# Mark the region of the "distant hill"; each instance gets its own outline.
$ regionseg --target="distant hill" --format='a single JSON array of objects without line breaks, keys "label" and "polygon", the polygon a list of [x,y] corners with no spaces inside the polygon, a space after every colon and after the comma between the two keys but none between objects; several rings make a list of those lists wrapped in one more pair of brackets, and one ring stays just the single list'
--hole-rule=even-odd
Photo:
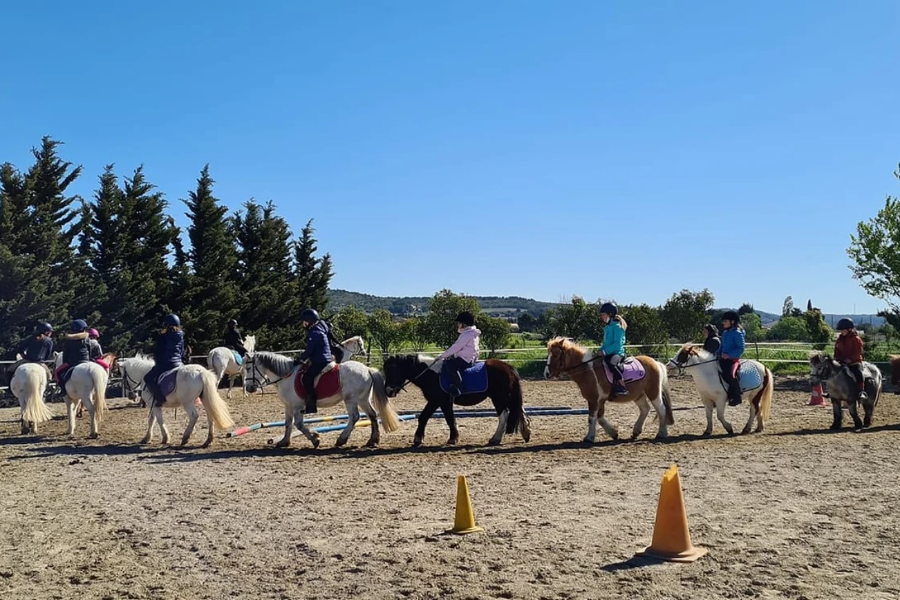
[{"label": "distant hill", "polygon": [[[383,309],[397,315],[406,315],[426,312],[429,297],[385,297],[337,289],[332,289],[328,291],[329,307],[336,310],[346,306],[353,306],[367,312]],[[508,316],[525,312],[540,313],[556,304],[516,296],[508,297],[484,296],[475,296],[476,299],[484,312],[493,315],[503,315]]]},{"label": "distant hill", "polygon": [[[430,297],[385,297],[338,289],[331,289],[328,293],[330,308],[337,310],[346,306],[354,306],[366,312],[371,312],[381,309],[387,310],[395,315],[407,315],[425,313]],[[514,316],[521,313],[528,312],[539,314],[548,309],[558,305],[558,303],[544,302],[517,296],[504,297],[490,296],[475,296],[483,311],[494,316]],[[877,328],[884,324],[884,319],[876,315],[852,315],[824,313],[826,323],[833,327],[842,318],[851,317],[858,326],[868,322]],[[771,326],[781,318],[780,314],[754,310],[760,317],[763,326]]]}]

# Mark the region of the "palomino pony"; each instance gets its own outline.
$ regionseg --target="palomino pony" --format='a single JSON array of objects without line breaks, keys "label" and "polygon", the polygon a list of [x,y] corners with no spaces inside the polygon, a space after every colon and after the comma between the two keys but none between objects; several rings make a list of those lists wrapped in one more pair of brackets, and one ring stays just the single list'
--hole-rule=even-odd
[{"label": "palomino pony", "polygon": [[[623,382],[629,393],[625,396],[611,397],[612,385],[606,373],[606,368],[602,357],[566,338],[558,337],[548,342],[548,357],[545,372],[545,378],[558,378],[563,374],[568,374],[575,383],[588,403],[589,413],[589,426],[584,441],[593,444],[596,438],[596,426],[598,421],[612,439],[618,439],[618,431],[605,417],[605,403],[609,401],[616,403],[631,401],[638,405],[639,416],[633,427],[632,439],[636,439],[642,431],[644,423],[652,405],[660,417],[657,440],[668,436],[667,426],[674,424],[667,373],[664,365],[649,356],[636,356],[633,360],[637,365],[627,361],[623,363],[626,376]],[[635,377],[630,381],[629,372],[635,372]],[[644,376],[637,377],[642,371]]]},{"label": "palomino pony", "polygon": [[[721,377],[721,373],[717,358],[712,354],[692,344],[685,344],[676,356],[668,362],[668,367],[689,371],[699,392],[706,411],[707,427],[702,435],[711,436],[713,428],[712,414],[715,407],[718,419],[729,435],[734,435],[733,425],[725,419],[725,410],[728,399],[727,389]],[[774,378],[772,372],[763,364],[754,360],[742,360],[739,376],[742,386],[742,397],[749,402],[749,418],[741,433],[745,434],[750,433],[754,419],[758,420],[755,432],[762,432],[770,414],[774,390]]]},{"label": "palomino pony", "polygon": [[[229,387],[227,397],[232,399],[232,391],[235,379],[244,374],[243,364],[238,364],[236,352],[223,346],[215,348],[209,352],[207,362],[208,368],[216,374],[218,382],[227,374],[229,377]],[[248,335],[244,340],[244,346],[249,356],[255,349],[256,338],[252,335]],[[246,381],[243,377],[242,382],[243,396],[247,397]]]},{"label": "palomino pony", "polygon": [[880,371],[874,364],[867,362],[862,363],[865,388],[868,399],[861,402],[864,409],[864,420],[860,420],[858,412],[858,387],[852,374],[844,368],[842,364],[832,359],[829,355],[818,352],[812,352],[809,358],[812,384],[826,382],[833,411],[833,422],[829,429],[840,430],[842,422],[842,401],[846,402],[856,429],[871,426],[873,413],[882,390],[882,375]]},{"label": "palomino pony", "polygon": [[[76,416],[76,407],[82,404],[87,410],[91,418],[90,433],[90,438],[95,439],[99,437],[99,425],[107,411],[106,398],[106,393],[108,382],[108,373],[104,368],[95,362],[89,361],[71,368],[69,377],[65,386],[66,394],[65,398],[68,418],[67,435],[74,435]],[[55,360],[55,370],[62,366],[62,353],[56,353]]]},{"label": "palomino pony", "polygon": [[196,402],[198,396],[208,416],[208,435],[202,447],[208,447],[213,439],[215,427],[225,430],[234,426],[227,405],[218,393],[218,380],[213,372],[200,365],[187,364],[165,373],[160,378],[162,391],[165,395],[165,401],[161,405],[153,401],[152,394],[145,386],[141,393],[143,400],[151,404],[147,431],[141,443],[146,444],[151,441],[155,425],[159,424],[163,444],[169,444],[169,432],[165,423],[162,409],[172,403],[179,402],[188,415],[189,420],[180,442],[183,447],[190,438],[194,427],[199,417]]},{"label": "palomino pony", "polygon": [[439,372],[442,362],[423,355],[388,356],[383,365],[388,395],[394,398],[409,382],[421,389],[427,404],[418,417],[418,426],[414,436],[413,447],[420,446],[423,440],[427,423],[436,410],[440,408],[451,431],[447,444],[453,445],[458,443],[459,436],[452,405],[471,406],[478,404],[490,397],[498,417],[498,427],[488,443],[492,445],[501,444],[503,433],[512,434],[518,430],[527,443],[531,434],[528,419],[524,411],[523,399],[519,374],[513,367],[502,361],[494,359],[485,360],[479,368],[484,368],[482,390],[470,393],[465,392],[453,401],[442,384]]},{"label": "palomino pony", "polygon": [[44,403],[44,394],[48,385],[47,370],[42,364],[30,363],[23,363],[15,372],[10,383],[10,388],[13,394],[19,400],[21,419],[21,434],[38,433],[38,424],[51,420],[54,415]]},{"label": "palomino pony", "polygon": [[[384,380],[380,372],[358,362],[350,361],[335,367],[339,370],[339,389],[336,393],[318,400],[317,407],[330,407],[343,401],[349,417],[346,425],[335,444],[338,448],[346,443],[359,418],[361,409],[371,421],[371,435],[365,446],[374,447],[380,442],[379,416],[386,433],[390,433],[398,429],[400,424],[398,417],[386,393]],[[267,385],[277,384],[277,392],[285,407],[285,433],[283,438],[276,443],[276,447],[286,447],[291,445],[292,429],[294,424],[316,448],[319,444],[319,436],[304,425],[305,400],[296,392],[295,380],[301,365],[295,365],[292,359],[272,352],[256,352],[246,358],[247,384],[251,393]],[[375,407],[370,403],[374,391]]]}]

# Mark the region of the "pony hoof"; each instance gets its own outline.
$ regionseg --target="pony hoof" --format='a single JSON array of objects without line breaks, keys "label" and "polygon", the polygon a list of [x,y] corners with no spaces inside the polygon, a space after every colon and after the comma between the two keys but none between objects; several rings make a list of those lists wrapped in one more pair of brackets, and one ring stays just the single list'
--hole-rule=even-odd
[{"label": "pony hoof", "polygon": [[318,448],[320,444],[320,440],[318,438],[314,438],[312,441],[313,448],[316,449]]},{"label": "pony hoof", "polygon": [[149,444],[150,442],[150,438],[148,437],[144,437],[146,438],[142,438],[139,443],[142,444]]},{"label": "pony hoof", "polygon": [[369,439],[365,445],[366,448],[374,448],[378,447],[379,441],[374,439]]},{"label": "pony hoof", "polygon": [[734,436],[735,434],[734,430],[732,429],[727,429],[726,431],[728,436]]},{"label": "pony hoof", "polygon": [[655,437],[655,440],[663,440],[667,438],[669,436],[661,434],[657,434]]},{"label": "pony hoof", "polygon": [[702,433],[702,437],[707,438],[711,437],[712,433],[712,431],[710,430],[706,430]]},{"label": "pony hoof", "polygon": [[277,448],[283,448],[288,446],[289,444],[289,440],[287,440],[281,439],[273,445]]},{"label": "pony hoof", "polygon": [[447,440],[447,445],[457,445],[458,443],[458,438],[451,438]]},{"label": "pony hoof", "polygon": [[527,443],[530,441],[531,437],[530,431],[529,433],[523,433],[522,435],[523,441]]},{"label": "pony hoof", "polygon": [[587,436],[582,439],[582,442],[589,445],[593,445],[595,442],[595,440]]},{"label": "pony hoof", "polygon": [[488,446],[497,446],[501,444],[501,440],[492,438],[488,441]]},{"label": "pony hoof", "polygon": [[833,424],[828,428],[833,431],[838,431],[841,429],[841,425],[839,424]]},{"label": "pony hoof", "polygon": [[335,442],[335,448],[338,448],[344,446],[347,442],[347,440],[343,440],[339,439]]},{"label": "pony hoof", "polygon": [[750,433],[751,432],[751,428],[749,427],[745,427],[741,432],[742,435],[746,435]]},{"label": "pony hoof", "polygon": [[100,434],[98,433],[92,433],[89,435],[89,439],[98,439],[100,436]]},{"label": "pony hoof", "polygon": [[421,447],[422,443],[420,440],[414,440],[412,444],[411,445],[412,448],[416,448]]}]

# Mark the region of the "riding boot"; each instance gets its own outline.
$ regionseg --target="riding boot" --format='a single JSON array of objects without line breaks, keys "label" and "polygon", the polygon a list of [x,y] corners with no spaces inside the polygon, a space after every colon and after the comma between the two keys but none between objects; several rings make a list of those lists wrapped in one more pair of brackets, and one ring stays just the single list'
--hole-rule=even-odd
[{"label": "riding boot", "polygon": [[733,381],[729,387],[729,406],[737,406],[742,404],[742,396],[738,381]]},{"label": "riding boot", "polygon": [[613,388],[613,396],[627,396],[629,393],[627,387],[623,383],[621,378],[614,383]]},{"label": "riding boot", "polygon": [[317,398],[315,392],[307,393],[307,398],[305,401],[305,414],[317,414]]},{"label": "riding boot", "polygon": [[451,401],[455,401],[458,397],[462,395],[460,389],[459,385],[455,384],[451,384],[449,387],[449,394]]}]

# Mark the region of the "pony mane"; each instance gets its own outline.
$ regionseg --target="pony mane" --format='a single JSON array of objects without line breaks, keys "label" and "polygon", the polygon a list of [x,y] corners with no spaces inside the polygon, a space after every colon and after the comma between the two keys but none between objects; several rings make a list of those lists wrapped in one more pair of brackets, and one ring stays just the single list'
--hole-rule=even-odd
[{"label": "pony mane", "polygon": [[565,351],[571,350],[583,354],[589,351],[585,347],[580,345],[570,338],[559,336],[548,341],[547,346],[548,350],[554,347],[557,347]]},{"label": "pony mane", "polygon": [[888,359],[891,366],[895,368],[900,367],[900,355],[889,355]]},{"label": "pony mane", "polygon": [[254,352],[255,348],[256,340],[255,335],[248,335],[244,340],[244,345],[247,352]]},{"label": "pony mane", "polygon": [[263,367],[281,377],[289,375],[293,370],[295,365],[291,358],[271,352],[262,351],[254,354],[255,360],[258,360]]},{"label": "pony mane", "polygon": [[120,362],[130,361],[141,362],[147,362],[154,363],[153,359],[149,356],[139,352],[133,357],[127,358],[121,358]]}]

